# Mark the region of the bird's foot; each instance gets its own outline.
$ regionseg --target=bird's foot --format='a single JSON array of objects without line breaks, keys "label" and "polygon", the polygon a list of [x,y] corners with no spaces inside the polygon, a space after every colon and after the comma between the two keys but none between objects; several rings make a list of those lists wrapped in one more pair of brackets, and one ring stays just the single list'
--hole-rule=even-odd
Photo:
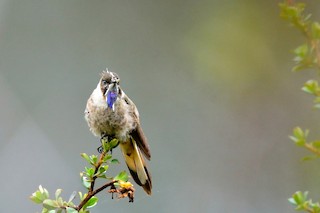
[{"label": "bird's foot", "polygon": [[[111,136],[106,134],[102,134],[101,138],[100,139],[101,144],[106,143],[108,143],[114,139],[116,138],[113,136]],[[101,146],[97,148],[97,150],[100,154],[104,151],[103,149],[103,145],[101,145]],[[112,150],[118,146],[119,145],[119,141],[117,144],[110,149],[110,153],[112,154]]]},{"label": "bird's foot", "polygon": [[97,150],[99,154],[102,154],[103,153],[103,149],[102,145],[98,147]]}]

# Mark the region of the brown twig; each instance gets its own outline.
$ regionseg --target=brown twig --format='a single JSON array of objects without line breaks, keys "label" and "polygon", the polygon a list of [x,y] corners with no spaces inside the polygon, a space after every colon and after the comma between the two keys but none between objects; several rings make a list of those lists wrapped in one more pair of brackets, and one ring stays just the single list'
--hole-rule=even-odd
[{"label": "brown twig", "polygon": [[85,204],[95,195],[106,188],[113,185],[113,184],[117,182],[117,180],[114,180],[110,182],[105,184],[97,189],[92,191],[89,190],[89,191],[86,197],[75,209],[78,211],[80,211]]},{"label": "brown twig", "polygon": [[83,207],[92,197],[106,188],[115,184],[113,183],[119,182],[116,180],[114,180],[103,185],[95,190],[94,189],[95,181],[97,177],[96,175],[100,167],[104,162],[103,160],[107,152],[103,151],[100,156],[99,160],[95,166],[95,170],[90,187],[88,191],[87,195],[75,209],[78,211],[80,211]]},{"label": "brown twig", "polygon": [[309,143],[305,143],[304,146],[306,148],[315,154],[319,156],[320,156],[320,150],[315,147],[311,144]]}]

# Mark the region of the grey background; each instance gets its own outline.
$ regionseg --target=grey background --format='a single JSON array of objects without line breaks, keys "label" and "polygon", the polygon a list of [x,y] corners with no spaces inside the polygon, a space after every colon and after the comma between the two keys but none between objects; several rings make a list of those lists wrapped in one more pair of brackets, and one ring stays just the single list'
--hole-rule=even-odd
[{"label": "grey background", "polygon": [[[295,212],[286,199],[297,190],[310,190],[313,197],[317,200],[319,174],[318,161],[303,163],[299,159],[309,153],[291,144],[288,136],[296,125],[312,129],[311,139],[320,137],[316,132],[319,122],[319,112],[312,110],[312,98],[301,92],[300,88],[305,81],[315,76],[313,72],[290,73],[293,63],[289,52],[304,39],[279,16],[278,1],[205,1],[145,1],[102,1],[68,0],[46,1],[0,0],[0,152],[1,184],[0,203],[2,212],[39,212],[41,208],[27,199],[41,183],[53,195],[56,188],[62,188],[65,199],[75,190],[84,192],[79,176],[86,163],[80,156],[81,152],[95,153],[99,142],[89,131],[83,116],[86,101],[99,80],[99,73],[107,67],[120,75],[122,87],[139,108],[143,128],[149,140],[153,158],[149,164],[153,179],[153,194],[150,198],[138,187],[133,205],[125,200],[111,200],[109,195],[99,194],[100,202],[93,212]],[[315,19],[319,4],[314,1],[307,1]],[[114,174],[126,168],[118,151],[114,154],[119,157],[122,166],[110,170]]]}]

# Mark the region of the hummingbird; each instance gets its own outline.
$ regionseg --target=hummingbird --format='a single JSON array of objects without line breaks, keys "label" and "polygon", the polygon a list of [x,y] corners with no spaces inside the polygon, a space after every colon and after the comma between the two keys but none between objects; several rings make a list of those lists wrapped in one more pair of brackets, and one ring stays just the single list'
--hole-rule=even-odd
[{"label": "hummingbird", "polygon": [[90,130],[93,134],[101,139],[107,137],[118,139],[120,148],[131,175],[137,184],[141,186],[147,194],[151,195],[152,184],[150,172],[148,170],[146,164],[145,159],[150,160],[151,156],[149,146],[140,124],[139,113],[137,108],[130,98],[126,95],[119,85],[120,81],[119,75],[107,69],[101,73],[101,77],[96,87],[93,91],[87,102],[85,113],[85,118],[88,124]]}]

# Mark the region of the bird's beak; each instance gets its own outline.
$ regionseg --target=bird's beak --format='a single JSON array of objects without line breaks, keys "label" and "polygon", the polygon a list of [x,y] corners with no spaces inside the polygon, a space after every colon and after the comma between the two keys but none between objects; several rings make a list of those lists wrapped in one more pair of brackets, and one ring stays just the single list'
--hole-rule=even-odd
[{"label": "bird's beak", "polygon": [[114,111],[114,105],[117,99],[118,93],[118,86],[116,82],[112,83],[111,83],[105,93],[106,100],[108,107]]}]

